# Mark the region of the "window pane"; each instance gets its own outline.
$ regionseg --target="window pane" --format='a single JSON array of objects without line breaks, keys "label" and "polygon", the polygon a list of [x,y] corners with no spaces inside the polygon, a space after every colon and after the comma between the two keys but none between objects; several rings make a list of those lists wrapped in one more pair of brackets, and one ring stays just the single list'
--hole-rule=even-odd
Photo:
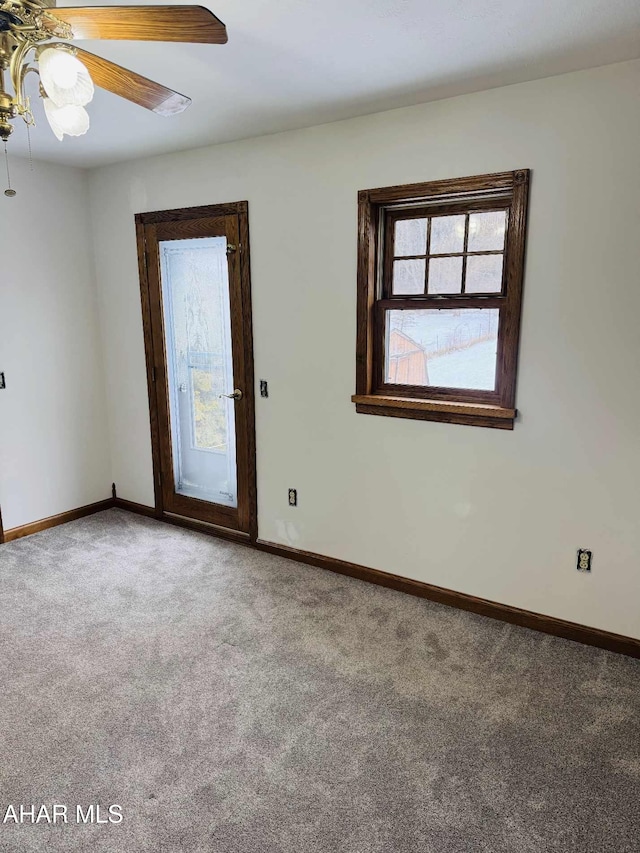
[{"label": "window pane", "polygon": [[465,293],[500,293],[502,288],[502,276],[503,254],[489,255],[468,256],[465,286]]},{"label": "window pane", "polygon": [[404,261],[395,261],[393,269],[393,294],[424,294],[425,264],[425,260],[408,260]]},{"label": "window pane", "polygon": [[395,232],[394,255],[399,256],[422,255],[426,254],[426,244],[427,218],[421,219],[409,219],[396,221],[395,226]]},{"label": "window pane", "polygon": [[431,223],[431,231],[430,254],[442,254],[462,252],[464,247],[465,215],[456,215],[454,216],[433,217]]},{"label": "window pane", "polygon": [[429,264],[429,273],[428,290],[429,294],[448,294],[461,292],[462,272],[462,257],[449,257],[445,258],[431,258]]},{"label": "window pane", "polygon": [[470,214],[468,247],[468,251],[503,251],[506,225],[506,210],[482,213]]},{"label": "window pane", "polygon": [[455,309],[395,310],[387,311],[385,354],[385,382],[393,384],[416,385],[478,390],[495,390],[499,309]]}]

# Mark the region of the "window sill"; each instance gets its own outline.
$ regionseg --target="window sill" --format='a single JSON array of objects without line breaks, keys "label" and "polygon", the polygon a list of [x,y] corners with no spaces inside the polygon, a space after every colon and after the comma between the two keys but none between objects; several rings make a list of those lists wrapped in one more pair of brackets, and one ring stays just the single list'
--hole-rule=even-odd
[{"label": "window sill", "polygon": [[512,430],[517,411],[513,409],[484,404],[468,403],[375,395],[353,395],[352,400],[356,405],[356,411],[359,413],[469,425]]}]

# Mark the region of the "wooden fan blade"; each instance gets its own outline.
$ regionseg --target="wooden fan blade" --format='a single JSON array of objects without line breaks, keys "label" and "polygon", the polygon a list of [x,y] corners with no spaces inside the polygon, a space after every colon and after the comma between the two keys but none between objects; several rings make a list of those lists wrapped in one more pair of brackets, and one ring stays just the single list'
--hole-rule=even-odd
[{"label": "wooden fan blade", "polygon": [[82,49],[76,49],[77,57],[86,67],[95,85],[107,90],[132,102],[164,116],[168,116],[180,113],[190,105],[191,99],[127,69]]},{"label": "wooden fan blade", "polygon": [[[201,6],[132,6],[51,8],[51,16],[70,25],[73,32],[72,39],[108,39],[223,44],[227,42],[226,27],[211,11]],[[56,27],[52,21],[50,28]]]}]

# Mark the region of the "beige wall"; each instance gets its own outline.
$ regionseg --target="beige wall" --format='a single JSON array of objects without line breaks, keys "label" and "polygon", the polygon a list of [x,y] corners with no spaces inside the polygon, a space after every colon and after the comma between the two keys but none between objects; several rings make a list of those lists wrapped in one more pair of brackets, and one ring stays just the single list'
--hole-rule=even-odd
[{"label": "beige wall", "polygon": [[[122,497],[151,505],[153,486],[133,214],[140,211],[249,199],[250,213],[256,377],[269,380],[270,398],[257,400],[259,527],[261,537],[547,614],[640,638],[640,474],[638,366],[640,362],[640,170],[638,166],[640,62],[630,62],[299,131],[104,168],[91,174],[91,194],[108,391],[114,480]],[[356,192],[362,188],[515,169],[533,169],[518,398],[521,416],[513,432],[358,415],[349,399],[354,390],[356,231]],[[577,547],[594,550],[594,574],[585,577],[574,570]],[[287,487],[298,488],[299,507],[287,507]]]},{"label": "beige wall", "polygon": [[6,373],[7,389],[0,391],[0,504],[6,529],[104,499],[110,495],[110,467],[104,379],[88,213],[87,175],[79,170],[37,162],[32,173],[26,161],[11,157],[12,182],[19,194],[12,200],[0,194],[0,369]]}]

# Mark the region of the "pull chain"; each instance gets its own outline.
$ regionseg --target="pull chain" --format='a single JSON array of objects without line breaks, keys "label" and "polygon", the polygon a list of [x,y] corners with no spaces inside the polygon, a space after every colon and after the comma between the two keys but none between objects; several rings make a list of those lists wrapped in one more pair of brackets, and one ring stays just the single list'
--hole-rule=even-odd
[{"label": "pull chain", "polygon": [[26,126],[27,130],[28,148],[29,158],[29,162],[30,172],[33,173],[33,168],[32,149],[30,131],[30,125],[28,122]]},{"label": "pull chain", "polygon": [[8,154],[6,140],[4,143],[4,150],[6,166],[8,188],[4,191],[4,195],[8,197],[15,197],[17,193],[11,186],[9,164]]}]

